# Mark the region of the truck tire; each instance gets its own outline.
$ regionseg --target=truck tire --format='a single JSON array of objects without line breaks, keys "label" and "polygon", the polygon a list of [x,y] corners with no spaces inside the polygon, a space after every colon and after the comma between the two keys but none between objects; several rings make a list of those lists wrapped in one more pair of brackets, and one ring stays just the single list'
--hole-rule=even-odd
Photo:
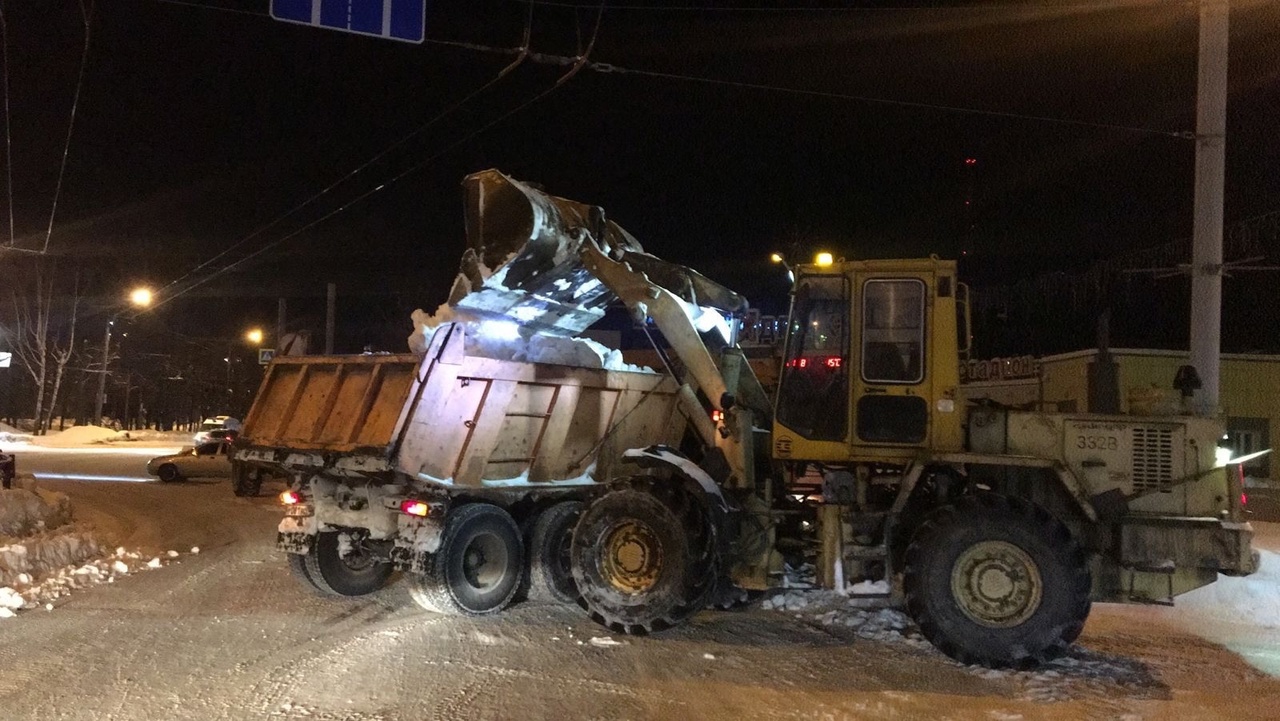
[{"label": "truck tire", "polygon": [[958,502],[935,511],[914,533],[907,552],[904,582],[908,611],[927,638],[945,654],[963,663],[999,667],[1029,668],[1061,655],[1078,636],[1089,613],[1091,582],[1086,555],[1063,524],[1039,507],[1024,500],[987,493],[961,498]]},{"label": "truck tire", "polygon": [[312,549],[303,559],[306,576],[316,588],[327,595],[352,597],[370,594],[385,586],[394,569],[390,564],[376,560],[368,551],[355,544],[345,557],[341,554],[340,533],[331,531],[318,533]]},{"label": "truck tire", "polygon": [[713,555],[707,551],[706,536],[690,526],[692,508],[678,509],[646,490],[631,488],[609,492],[585,508],[573,534],[571,550],[573,576],[580,594],[579,604],[588,611],[592,619],[616,632],[637,635],[660,631],[679,624],[704,607],[716,585],[717,570]]},{"label": "truck tire", "polygon": [[288,565],[292,576],[317,595],[326,597],[335,595],[318,585],[307,570],[307,565],[306,556],[301,554],[286,553]]},{"label": "truck tire", "polygon": [[480,616],[499,612],[511,603],[520,585],[524,566],[524,548],[519,529],[513,518],[504,510],[488,503],[472,503],[450,510],[439,548],[430,558],[425,572],[411,577],[410,596],[425,610],[451,615]]},{"label": "truck tire", "polygon": [[579,596],[572,572],[571,550],[573,529],[584,507],[580,501],[567,501],[553,505],[536,516],[527,537],[526,551],[528,558],[528,584],[527,597],[534,600],[572,604],[576,603]]},{"label": "truck tire", "polygon": [[157,472],[159,479],[163,482],[175,482],[183,479],[176,465],[171,463],[167,463],[160,466]]},{"label": "truck tire", "polygon": [[252,468],[236,465],[233,469],[232,476],[233,494],[240,497],[255,497],[259,495],[262,483],[262,471],[256,468]]}]

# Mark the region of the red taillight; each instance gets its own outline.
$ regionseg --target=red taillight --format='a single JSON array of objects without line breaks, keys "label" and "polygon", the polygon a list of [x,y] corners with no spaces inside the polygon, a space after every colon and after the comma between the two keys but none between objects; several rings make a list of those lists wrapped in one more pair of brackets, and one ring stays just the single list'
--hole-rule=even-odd
[{"label": "red taillight", "polygon": [[724,417],[723,411],[719,410],[711,410],[711,420],[715,423],[719,423],[723,421]]},{"label": "red taillight", "polygon": [[425,517],[429,515],[429,506],[424,502],[412,499],[407,499],[401,502],[400,507],[401,512],[410,515],[420,517]]},{"label": "red taillight", "polygon": [[284,491],[279,495],[280,502],[284,505],[295,505],[301,502],[301,495],[293,491]]},{"label": "red taillight", "polygon": [[1242,507],[1247,505],[1248,500],[1247,499],[1247,493],[1243,492],[1242,491],[1240,501]]}]

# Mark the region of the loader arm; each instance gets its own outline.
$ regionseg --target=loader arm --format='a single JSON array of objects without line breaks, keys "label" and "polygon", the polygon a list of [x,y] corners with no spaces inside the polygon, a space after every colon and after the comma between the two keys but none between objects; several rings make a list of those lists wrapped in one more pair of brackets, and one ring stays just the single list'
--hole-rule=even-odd
[{"label": "loader arm", "polygon": [[[509,319],[534,332],[575,336],[603,316],[604,308],[617,297],[640,319],[652,319],[686,370],[684,381],[702,392],[713,408],[725,413],[722,427],[709,431],[707,423],[694,423],[706,444],[721,450],[729,468],[727,484],[736,487],[754,486],[751,443],[753,426],[768,426],[771,409],[767,395],[737,348],[731,332],[722,338],[693,320],[722,321],[710,308],[734,315],[744,314],[748,304],[744,297],[686,267],[645,254],[637,239],[605,217],[603,209],[550,195],[492,169],[466,177],[468,248],[450,303],[471,316]],[[688,415],[705,415],[705,411],[685,394]]]}]

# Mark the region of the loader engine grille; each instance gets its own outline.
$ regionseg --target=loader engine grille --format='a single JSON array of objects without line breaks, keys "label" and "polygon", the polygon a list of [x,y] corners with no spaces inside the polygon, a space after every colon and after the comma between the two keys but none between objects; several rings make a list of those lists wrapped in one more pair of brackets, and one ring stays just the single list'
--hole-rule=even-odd
[{"label": "loader engine grille", "polygon": [[1174,478],[1173,447],[1173,431],[1169,429],[1149,428],[1133,428],[1132,446],[1133,450],[1132,478],[1134,492],[1140,492],[1170,488]]}]

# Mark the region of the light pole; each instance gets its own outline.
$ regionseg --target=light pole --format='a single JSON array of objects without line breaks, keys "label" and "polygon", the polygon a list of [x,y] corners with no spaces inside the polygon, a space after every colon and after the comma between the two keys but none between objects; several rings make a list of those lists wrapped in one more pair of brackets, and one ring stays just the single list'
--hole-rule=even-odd
[{"label": "light pole", "polygon": [[[105,399],[105,384],[109,367],[112,330],[114,323],[125,310],[121,310],[112,314],[105,327],[102,368],[100,372],[94,415],[95,421],[100,424],[103,422],[103,407]],[[143,287],[133,289],[129,296],[130,303],[135,307],[144,308],[150,305],[152,301],[152,293],[150,289]]]}]

